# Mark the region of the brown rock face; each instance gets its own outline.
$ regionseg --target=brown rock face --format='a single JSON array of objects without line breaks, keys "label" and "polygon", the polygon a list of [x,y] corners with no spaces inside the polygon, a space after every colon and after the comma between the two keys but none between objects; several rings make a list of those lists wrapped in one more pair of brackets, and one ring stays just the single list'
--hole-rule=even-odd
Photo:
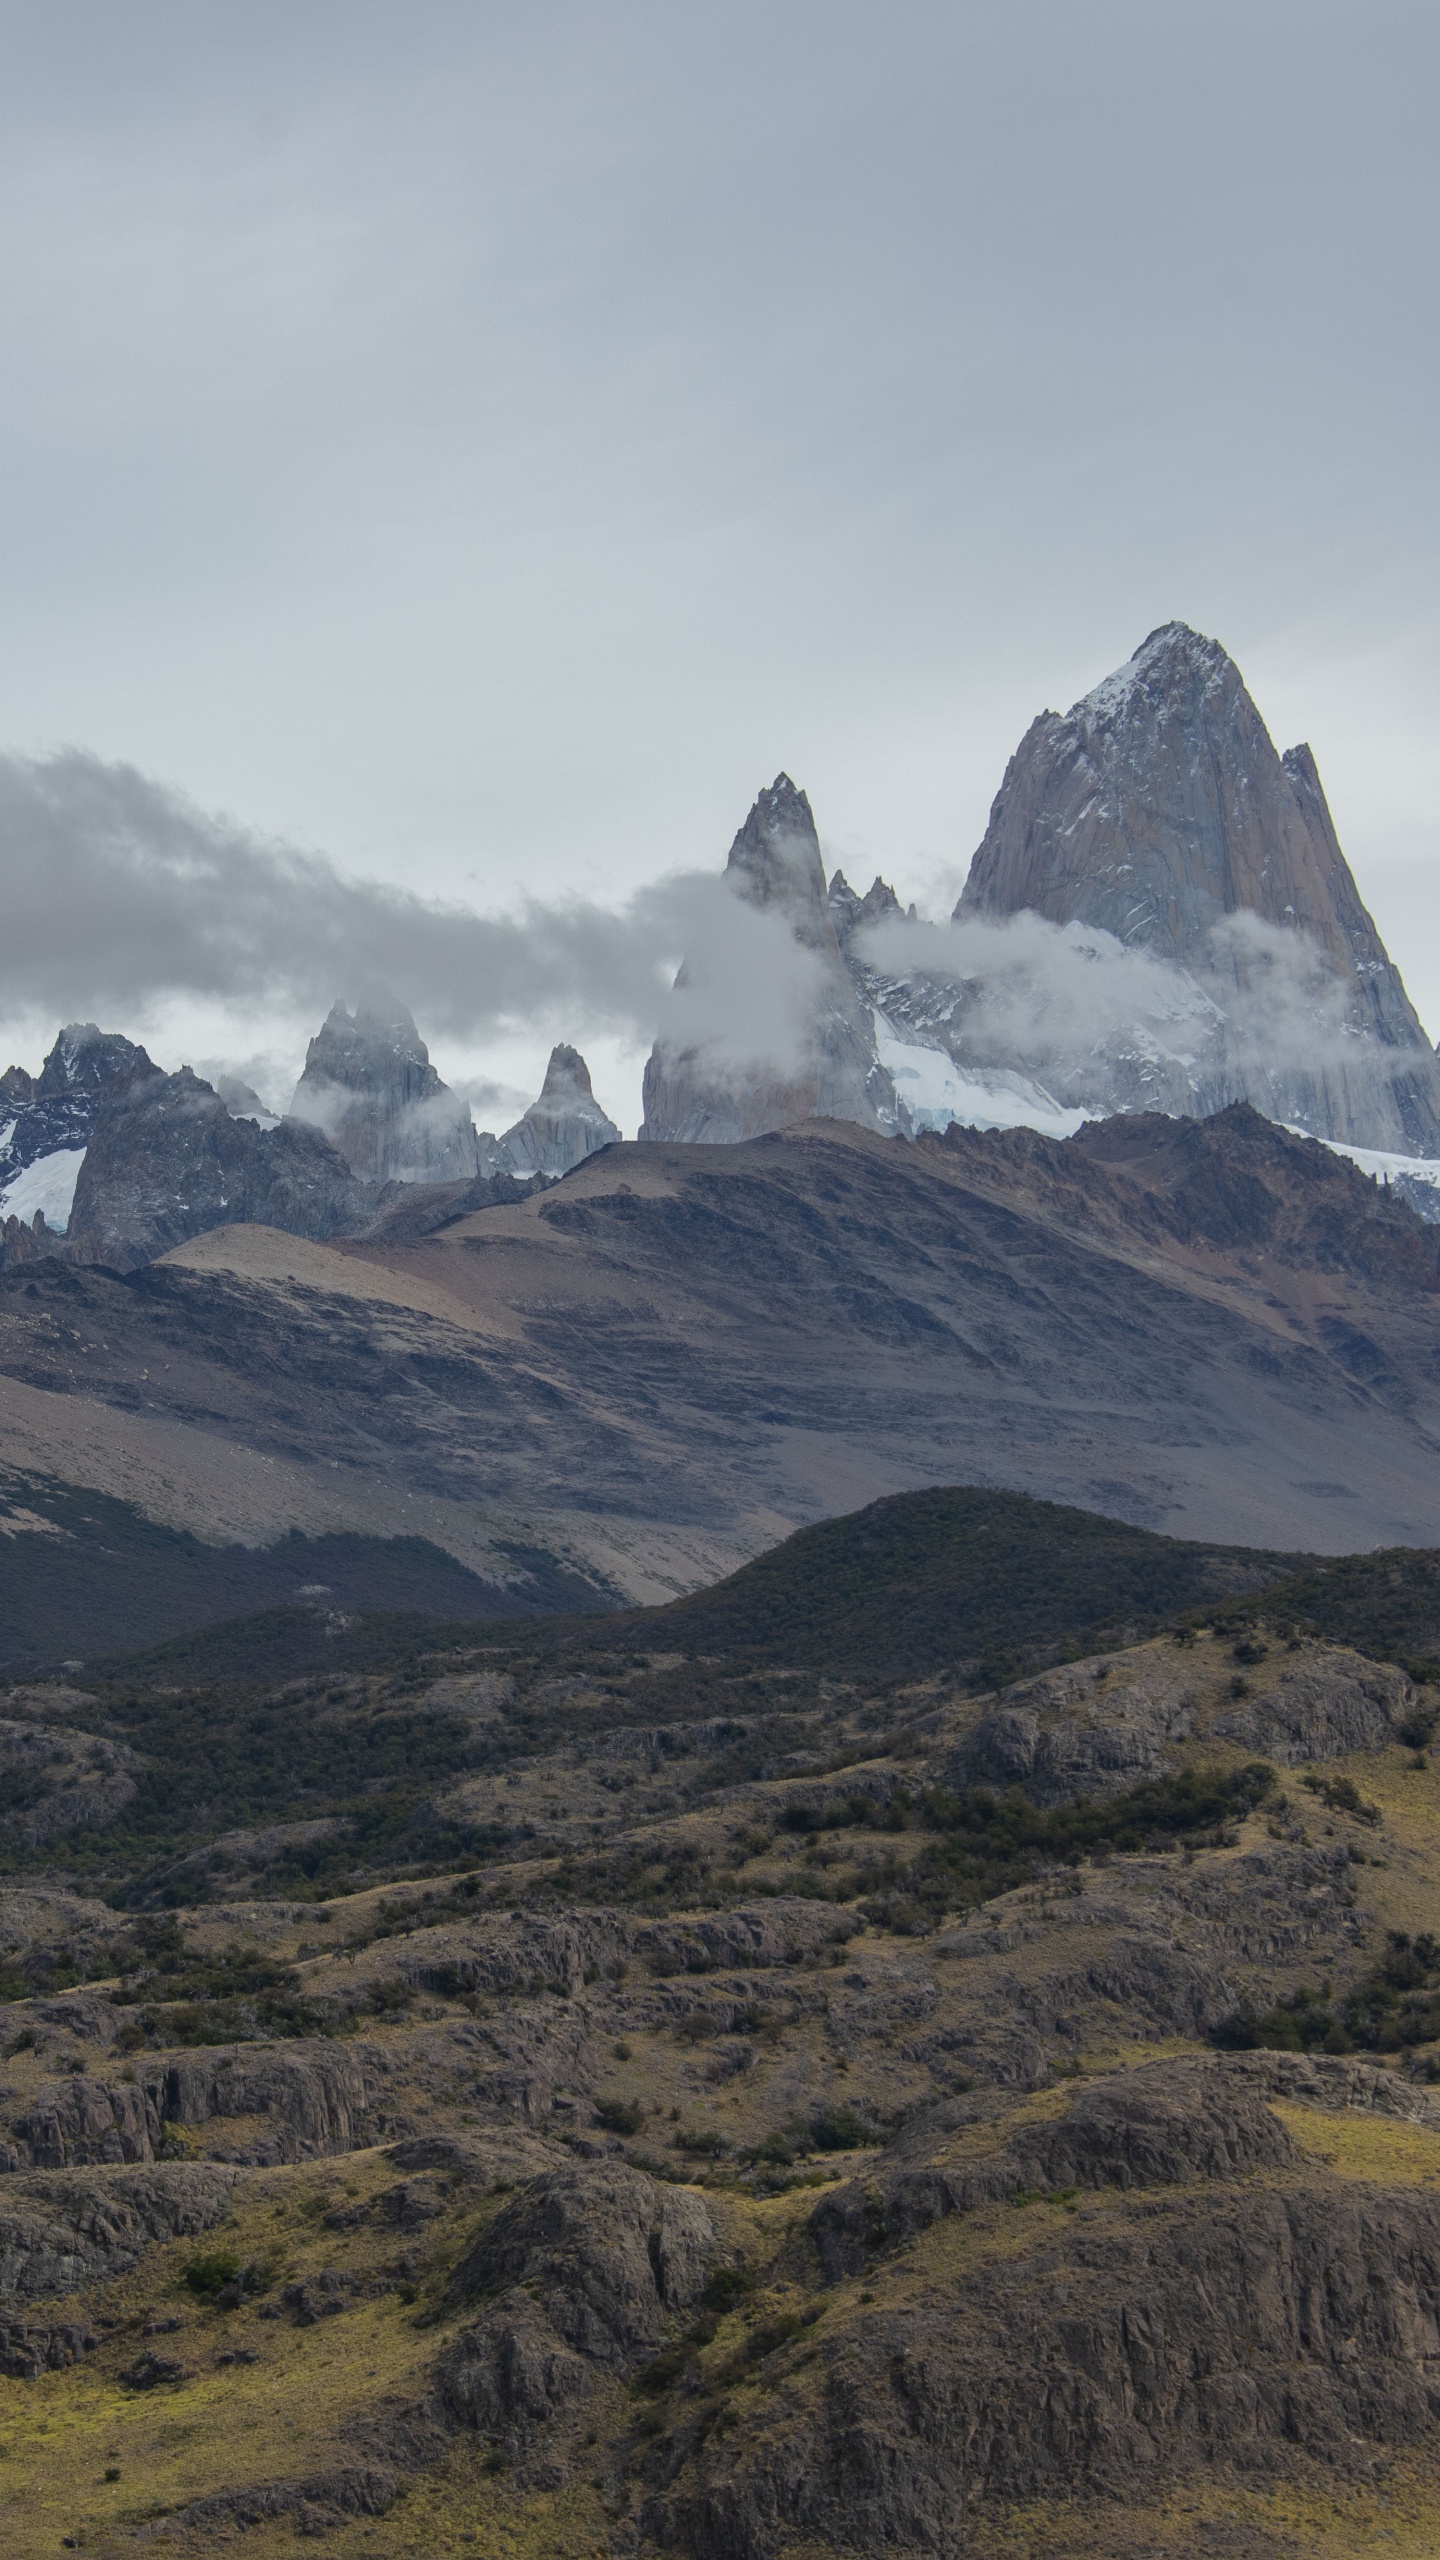
[{"label": "brown rock face", "polygon": [[821,992],[801,1036],[799,1061],[781,1069],[774,1062],[717,1051],[676,1050],[658,1041],[645,1070],[643,1140],[740,1141],[820,1115],[888,1129],[897,1125],[893,1087],[876,1058],[872,1021],[846,970],[829,901],[814,818],[808,799],[783,772],[758,798],[731,847],[726,870],[740,896],[753,907],[782,916],[796,939],[821,962]]},{"label": "brown rock face", "polygon": [[[1011,760],[955,914],[957,920],[1033,912],[1060,926],[1079,922],[1183,965],[1214,1000],[1226,1022],[1197,1075],[1187,1061],[1166,1061],[1175,1097],[1152,1072],[1148,1099],[1170,1109],[1212,1109],[1237,1098],[1341,1141],[1429,1154],[1440,1152],[1440,1067],[1345,863],[1309,746],[1278,754],[1234,663],[1219,644],[1176,622],[1153,632],[1130,661],[1064,714],[1040,713]],[[1344,1032],[1326,1040],[1318,1023],[1313,1057],[1266,1058],[1263,1019],[1242,1040],[1236,1026],[1247,999],[1264,1007],[1265,970],[1286,947],[1246,929],[1249,918],[1278,935],[1302,937],[1339,984]]]}]

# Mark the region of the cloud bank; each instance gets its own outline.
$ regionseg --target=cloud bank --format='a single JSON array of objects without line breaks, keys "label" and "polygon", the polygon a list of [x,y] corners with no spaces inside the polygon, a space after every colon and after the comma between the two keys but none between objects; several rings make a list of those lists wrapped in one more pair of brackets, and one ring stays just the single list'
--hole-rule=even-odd
[{"label": "cloud bank", "polygon": [[1185,1064],[1198,1063],[1222,1041],[1232,1070],[1284,1076],[1353,1058],[1357,1036],[1348,1023],[1346,988],[1316,943],[1244,912],[1225,918],[1211,933],[1211,964],[1202,977],[1148,949],[1125,945],[1105,931],[1077,924],[1061,926],[1028,912],[1000,920],[967,917],[944,926],[889,918],[863,930],[857,941],[863,959],[883,977],[925,980],[932,993],[932,1008],[974,1058],[1020,1064],[1041,1076],[1062,1067],[1082,1075],[1086,1056],[1106,1057],[1127,1044]]},{"label": "cloud bank", "polygon": [[[208,816],[136,770],[70,751],[45,759],[0,758],[0,876],[4,881],[5,929],[0,938],[0,1002],[13,1010],[125,1023],[174,997],[313,1017],[370,983],[383,983],[412,1009],[425,1032],[479,1042],[520,1025],[551,1024],[574,1035],[608,1029],[647,1039],[660,1026],[702,1046],[774,1051],[805,1011],[815,964],[778,921],[743,905],[716,875],[675,873],[614,908],[576,897],[529,902],[512,916],[489,917],[382,883],[348,880],[330,862]],[[685,986],[672,987],[678,961],[690,953]]]},{"label": "cloud bank", "polygon": [[[177,1000],[249,1017],[258,1032],[280,1017],[317,1024],[334,1000],[379,982],[408,1004],[424,1033],[476,1050],[521,1031],[579,1039],[609,1036],[789,1072],[828,999],[824,958],[794,938],[784,908],[758,909],[721,873],[674,872],[614,907],[581,898],[535,899],[498,918],[382,883],[347,878],[329,861],[211,816],[137,771],[70,750],[45,759],[0,758],[0,879],[4,884],[0,1004],[14,1013],[131,1028]],[[1230,1072],[1282,1077],[1357,1053],[1343,986],[1315,945],[1242,914],[1212,935],[1212,966],[1199,976],[1097,930],[1024,916],[936,925],[891,918],[865,931],[859,948],[874,971],[922,983],[928,1019],[969,1057],[1084,1086],[1086,1062],[1127,1049],[1188,1064],[1224,1053]],[[251,1080],[275,1086],[257,1054]]]}]

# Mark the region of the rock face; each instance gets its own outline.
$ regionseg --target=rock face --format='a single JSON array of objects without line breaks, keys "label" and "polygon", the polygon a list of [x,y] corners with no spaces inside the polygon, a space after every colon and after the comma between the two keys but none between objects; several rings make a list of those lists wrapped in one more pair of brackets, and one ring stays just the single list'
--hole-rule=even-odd
[{"label": "rock face", "polygon": [[817,994],[806,1022],[788,1028],[798,1035],[798,1056],[788,1066],[719,1048],[684,1049],[658,1041],[645,1071],[642,1139],[734,1142],[819,1115],[891,1130],[897,1125],[894,1087],[876,1055],[873,1024],[845,965],[827,892],[814,818],[807,798],[783,772],[758,798],[730,849],[726,875],[737,894],[758,911],[776,914],[819,963]]},{"label": "rock face", "polygon": [[1340,1648],[1299,1644],[1296,1667],[1257,1674],[1261,1692],[1217,1709],[1203,1702],[1180,1654],[1135,1654],[1113,1679],[1108,1662],[1049,1671],[1013,1687],[936,1773],[946,1785],[1020,1786],[1031,1800],[1047,1808],[1138,1786],[1161,1776],[1173,1746],[1200,1731],[1284,1766],[1321,1762],[1352,1751],[1380,1749],[1395,1739],[1417,1708],[1417,1693],[1405,1673]]},{"label": "rock face", "polygon": [[[0,1078],[0,1218],[52,1239],[66,1231],[80,1165],[99,1114],[115,1098],[157,1072],[144,1049],[117,1034],[102,1033],[94,1024],[69,1024],[61,1030],[38,1078],[13,1065]],[[6,1233],[7,1258],[20,1240],[18,1234]]]},{"label": "rock face", "polygon": [[451,2421],[499,2440],[512,2461],[525,2462],[537,2431],[579,2414],[607,2374],[626,2375],[664,2343],[669,2322],[697,2305],[719,2245],[709,2205],[617,2162],[544,2174],[525,2186],[456,2269],[450,2291],[457,2300],[487,2296],[485,2316],[460,2334],[439,2362],[436,2375],[440,2404]]},{"label": "rock face", "polygon": [[1229,2460],[1257,2475],[1284,2478],[1300,2452],[1343,2480],[1381,2449],[1432,2440],[1434,2358],[1440,2346],[1440,2207],[1428,2194],[1224,2192],[1079,2222],[1022,2262],[965,2277],[931,2307],[881,2308],[828,2331],[804,2390],[792,2388],[784,2415],[753,2436],[743,2427],[691,2466],[680,2491],[653,2496],[642,2513],[649,2539],[692,2560],[772,2560],[798,2544],[948,2554],[971,2547],[980,2518],[1013,2502],[1098,2496],[1138,2503]]},{"label": "rock face", "polygon": [[71,1257],[124,1271],[139,1267],[189,1238],[227,1224],[257,1223],[320,1239],[362,1219],[366,1200],[347,1164],[317,1129],[291,1122],[266,1130],[250,1119],[234,1118],[212,1087],[184,1067],[171,1077],[154,1070],[128,1085],[98,1116],[77,1182],[68,1243]]},{"label": "rock face", "polygon": [[522,1178],[537,1174],[553,1179],[561,1176],[601,1148],[619,1141],[622,1134],[595,1100],[587,1061],[572,1047],[560,1043],[552,1051],[540,1096],[498,1142],[497,1167]]},{"label": "rock face", "polygon": [[[843,872],[837,868],[829,884],[828,903],[839,946],[848,959],[855,934],[862,928],[903,914],[900,903],[893,889],[878,875],[862,898],[851,888]],[[913,918],[915,912],[913,905],[908,914]]]},{"label": "rock face", "polygon": [[[1091,927],[1189,970],[1216,1014],[1197,1051],[1193,1033],[1167,1055],[1162,1041],[1112,1045],[1108,1054],[1075,1061],[1068,1098],[1100,1107],[1209,1112],[1238,1098],[1329,1139],[1420,1154],[1440,1154],[1440,1068],[1342,855],[1309,746],[1277,753],[1236,666],[1219,644],[1176,622],[1153,632],[1131,660],[1064,714],[1040,713],[1012,757],[955,913],[957,921],[1034,913],[1057,925]],[[1286,998],[1299,1023],[1313,1009],[1314,1041],[1280,1040],[1274,1010],[1280,972],[1293,980]]]},{"label": "rock face", "polygon": [[0,2188],[0,2306],[9,2306],[103,2282],[135,2265],[151,2247],[211,2229],[229,2208],[237,2172],[223,2166],[189,2163],[17,2177]]},{"label": "rock face", "polygon": [[439,1183],[472,1179],[480,1169],[475,1134],[467,1107],[441,1082],[409,1011],[380,992],[362,996],[354,1016],[338,1001],[308,1049],[305,1066],[291,1105],[290,1117],[322,1131],[360,1181],[378,1185],[391,1181]]}]

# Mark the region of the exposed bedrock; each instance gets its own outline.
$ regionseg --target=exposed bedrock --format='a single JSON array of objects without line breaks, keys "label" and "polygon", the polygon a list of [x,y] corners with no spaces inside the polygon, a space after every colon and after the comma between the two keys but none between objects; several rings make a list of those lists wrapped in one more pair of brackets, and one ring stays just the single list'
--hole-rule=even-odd
[{"label": "exposed bedrock", "polygon": [[209,2230],[228,2209],[237,2173],[231,2166],[178,2163],[19,2176],[0,2185],[0,2305],[22,2304],[47,2294],[68,2294],[127,2271],[153,2246]]}]

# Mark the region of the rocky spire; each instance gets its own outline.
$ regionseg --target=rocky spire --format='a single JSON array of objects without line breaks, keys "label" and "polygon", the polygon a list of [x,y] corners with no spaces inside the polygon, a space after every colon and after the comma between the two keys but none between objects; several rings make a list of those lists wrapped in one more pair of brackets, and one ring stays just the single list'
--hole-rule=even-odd
[{"label": "rocky spire", "polygon": [[872,1021],[846,969],[826,884],[815,822],[808,798],[783,771],[758,797],[731,846],[726,873],[747,904],[775,914],[821,963],[818,991],[808,1020],[777,1027],[777,1046],[795,1063],[779,1068],[774,1061],[740,1055],[740,1042],[714,1044],[702,1052],[657,1041],[645,1071],[643,1139],[734,1142],[816,1116],[837,1117],[886,1128],[895,1126],[894,1089],[876,1056]]},{"label": "rocky spire", "polygon": [[831,916],[817,831],[808,797],[782,772],[768,790],[762,790],[731,846],[726,868],[743,896],[756,908],[782,910],[798,941],[831,957],[839,958],[834,920]]},{"label": "rocky spire", "polygon": [[[1319,1056],[1271,1076],[1262,1055],[1242,1067],[1234,1037],[1218,1058],[1204,1107],[1243,1097],[1326,1138],[1440,1154],[1440,1069],[1343,857],[1309,746],[1278,754],[1235,663],[1218,643],[1176,621],[1153,631],[1129,661],[1064,713],[1040,713],[1011,759],[955,913],[956,919],[1033,912],[1059,925],[1078,922],[1182,964],[1215,999],[1233,1028],[1258,990],[1259,946],[1244,937],[1244,918],[1301,938],[1342,987],[1349,1055]],[[1157,1090],[1146,1097],[1168,1108],[1196,1108],[1197,1096],[1172,1101]],[[1263,1052],[1263,1021],[1246,1034],[1247,1051]]]},{"label": "rocky spire", "polygon": [[537,1174],[558,1178],[604,1146],[620,1141],[621,1133],[594,1098],[589,1068],[580,1052],[565,1043],[552,1049],[540,1097],[498,1142],[497,1163],[521,1177]]},{"label": "rocky spire", "polygon": [[894,890],[878,875],[862,898],[851,888],[842,870],[837,869],[829,883],[828,904],[841,950],[848,956],[853,937],[863,927],[880,921],[887,916],[900,916],[904,913]]},{"label": "rocky spire", "polygon": [[377,1184],[393,1181],[437,1183],[471,1179],[478,1169],[475,1133],[467,1106],[441,1082],[409,1011],[382,990],[364,992],[353,1015],[338,1001],[307,1051],[306,1061],[289,1114],[320,1129],[362,1182]]}]

